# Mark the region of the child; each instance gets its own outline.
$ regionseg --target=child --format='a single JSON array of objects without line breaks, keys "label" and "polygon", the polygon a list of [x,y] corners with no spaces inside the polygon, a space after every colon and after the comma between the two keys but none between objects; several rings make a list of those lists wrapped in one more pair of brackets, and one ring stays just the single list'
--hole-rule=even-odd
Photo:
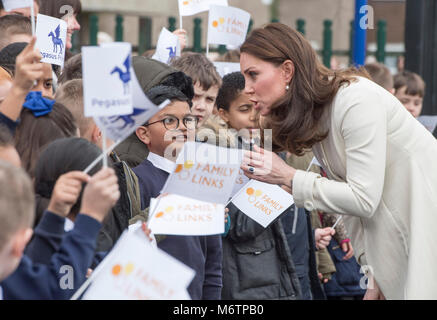
[{"label": "child", "polygon": [[395,95],[409,112],[416,118],[420,116],[423,104],[423,98],[425,94],[425,83],[421,77],[417,74],[409,71],[403,71],[403,72],[394,76],[394,83]]},{"label": "child", "polygon": [[245,129],[249,132],[259,129],[256,122],[256,112],[251,101],[250,101],[249,97],[244,91],[245,82],[244,77],[240,72],[235,72],[225,76],[217,98],[218,115],[227,123],[228,127],[239,131]]},{"label": "child", "polygon": [[[36,85],[31,86],[31,91],[40,91],[43,97],[53,99],[54,92],[53,87],[53,77],[52,68],[51,64],[45,63],[40,63],[42,68],[40,73],[36,80]],[[14,78],[16,77],[15,74],[16,60],[18,56],[29,44],[22,42],[17,43],[13,43],[7,46],[2,50],[0,52],[0,65],[8,70],[12,73]],[[39,64],[37,62],[31,64]]]},{"label": "child", "polygon": [[[82,182],[88,182],[83,192],[81,212],[77,217],[75,227],[72,232],[66,235],[58,252],[53,255],[49,265],[34,264],[27,256],[23,255],[23,251],[32,234],[31,226],[34,215],[34,196],[30,179],[23,170],[0,161],[0,201],[2,209],[0,213],[0,285],[5,299],[69,299],[85,280],[85,276],[94,254],[95,240],[102,221],[109,210],[119,197],[117,179],[112,169],[103,169],[91,178],[80,172],[70,173],[69,182],[57,183],[49,207],[53,212],[49,214],[62,216],[76,200],[82,187]],[[61,285],[61,279],[64,275],[63,266],[70,266],[73,278],[69,286],[65,287]]]},{"label": "child", "polygon": [[[80,25],[77,20],[77,15],[81,13],[82,7],[80,0],[70,0],[66,1],[52,0],[45,0],[41,2],[40,13],[46,15],[50,16],[55,18],[62,19],[67,23],[67,37],[65,46],[67,59],[68,60],[69,53],[72,46],[72,36],[74,32],[80,30]],[[72,12],[67,15],[64,8],[65,4],[66,5],[73,9]]]},{"label": "child", "polygon": [[[297,268],[290,253],[287,237],[283,229],[283,222],[278,220],[271,224],[268,228],[264,228],[237,208],[232,203],[228,205],[231,226],[229,232],[223,240],[223,283],[222,298],[227,300],[234,299],[251,299],[255,300],[272,299],[289,299],[294,300],[302,297]],[[237,130],[245,129],[249,130],[257,128],[255,120],[255,110],[248,96],[244,93],[245,83],[244,77],[239,71],[225,76],[217,98],[218,113],[226,122],[229,128]],[[239,146],[243,145],[240,140]]]},{"label": "child", "polygon": [[[193,135],[197,122],[197,118],[191,114],[190,109],[192,95],[188,98],[175,87],[167,86],[158,86],[151,89],[147,94],[156,105],[168,99],[172,102],[156,114],[145,124],[136,130],[137,137],[148,147],[150,152],[147,158],[138,166],[133,169],[139,179],[143,204],[143,208],[149,207],[150,199],[158,196],[169,175],[175,168],[175,163],[165,157],[169,147],[180,148],[189,136]],[[195,277],[187,289],[192,299],[220,299],[222,270],[221,265],[222,256],[220,236],[174,236],[168,235],[157,246],[196,271]],[[172,139],[165,139],[166,135],[174,133],[178,136],[175,143]]]},{"label": "child", "polygon": [[194,93],[192,114],[199,118],[199,127],[201,127],[213,113],[218,91],[221,85],[221,78],[212,62],[207,59],[203,54],[197,53],[185,53],[180,57],[172,61],[171,66],[178,70],[183,72],[187,75],[192,78],[194,89]]},{"label": "child", "polygon": [[[138,180],[132,170],[125,162],[120,160],[115,152],[110,153],[110,161],[119,179],[119,185],[122,195],[110,214],[105,221],[99,235],[97,247],[98,251],[109,251],[129,224],[130,219],[144,213],[141,209],[141,201]],[[83,98],[83,82],[80,78],[64,82],[58,89],[55,96],[56,101],[65,105],[72,113],[77,124],[81,137],[89,141],[102,149],[103,141],[102,131],[98,127],[92,118],[88,118],[84,116]],[[114,143],[107,138],[107,146]],[[90,163],[95,159],[92,159],[88,162]]]},{"label": "child", "polygon": [[[146,95],[149,90],[156,86],[160,85],[176,87],[186,96],[193,96],[193,87],[191,78],[187,77],[184,73],[172,68],[165,64],[158,61],[140,56],[136,56],[132,58],[132,65],[141,87]],[[117,155],[132,168],[137,166],[146,159],[148,152],[147,146],[140,140],[136,133],[135,133],[130,136],[115,149]]]},{"label": "child", "polygon": [[[43,147],[54,140],[61,138],[76,136],[79,134],[73,117],[67,108],[63,105],[47,99],[46,105],[44,105],[45,110],[41,111],[43,103],[40,96],[34,99],[29,96],[30,94],[36,92],[31,92],[28,96],[23,109],[20,115],[20,122],[17,128],[15,136],[15,141],[17,150],[20,155],[24,168],[32,178],[34,173],[35,164]],[[34,103],[39,105],[37,110],[34,108]],[[40,114],[39,112],[44,112],[44,114]]]},{"label": "child", "polygon": [[6,126],[2,125],[0,125],[0,159],[10,163],[18,168],[22,167],[21,166],[21,161],[18,153],[15,147],[13,138],[10,132]]},{"label": "child", "polygon": [[34,61],[38,61],[42,59],[40,52],[34,48],[36,40],[34,36],[31,41],[14,60],[15,66],[15,76],[13,79],[7,74],[5,75],[5,69],[0,68],[0,75],[5,83],[0,86],[3,89],[6,84],[6,91],[1,94],[5,97],[1,100],[0,109],[0,122],[8,127],[13,135],[18,124],[18,119],[27,95],[34,85],[34,81],[42,77],[43,73],[43,64],[37,63],[35,65]]},{"label": "child", "polygon": [[31,26],[31,22],[29,18],[23,16],[17,15],[7,15],[0,18],[0,34],[2,35],[0,38],[0,50],[12,43],[19,42],[25,42],[27,43],[31,41],[32,33]]},{"label": "child", "polygon": [[66,82],[70,80],[77,79],[82,79],[82,57],[81,53],[80,53],[73,56],[65,62],[64,67],[58,79],[58,84],[61,85]]},{"label": "child", "polygon": [[389,69],[384,65],[379,63],[369,63],[364,66],[364,67],[371,77],[371,79],[379,85],[384,88],[388,91],[393,94],[395,93],[393,78],[391,74]]},{"label": "child", "polygon": [[[64,83],[59,87],[55,95],[56,102],[63,104],[71,112],[78,127],[80,136],[81,137],[95,144],[102,149],[103,142],[102,139],[102,133],[91,117],[85,117],[84,113],[83,92],[83,82],[80,78],[79,79],[71,80]],[[110,141],[107,141],[107,145],[110,145]]]},{"label": "child", "polygon": [[[68,211],[63,212],[64,219],[52,219],[51,215],[43,214],[47,209],[52,212],[49,207],[50,200],[55,194],[56,184],[60,184],[64,181],[68,182],[73,179],[64,176],[70,176],[72,172],[82,172],[93,161],[100,156],[101,151],[98,147],[84,139],[76,137],[59,139],[49,144],[43,151],[39,157],[36,165],[34,182],[36,199],[36,216],[42,217],[34,231],[34,237],[26,249],[26,254],[35,262],[48,264],[53,253],[59,249],[64,232],[72,231],[83,198],[79,195]],[[101,169],[103,163],[99,162],[90,172],[89,175],[93,175]],[[48,246],[48,250],[43,248]],[[47,237],[48,233],[52,236]]]},{"label": "child", "polygon": [[4,69],[0,67],[0,104],[1,104],[8,94],[9,92],[12,87],[12,78],[10,74]]}]

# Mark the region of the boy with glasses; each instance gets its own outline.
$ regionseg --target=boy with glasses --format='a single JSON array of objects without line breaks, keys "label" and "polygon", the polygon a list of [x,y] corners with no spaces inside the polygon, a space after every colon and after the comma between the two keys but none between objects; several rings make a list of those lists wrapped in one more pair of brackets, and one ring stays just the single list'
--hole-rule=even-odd
[{"label": "boy with glasses", "polygon": [[[155,104],[159,104],[168,99],[172,102],[157,113],[145,124],[136,130],[137,137],[147,146],[149,153],[146,160],[133,169],[139,180],[142,202],[142,209],[149,207],[150,199],[158,196],[169,175],[175,168],[175,160],[178,152],[187,140],[194,140],[195,130],[198,124],[198,118],[191,113],[191,109],[193,94],[189,98],[175,87],[169,86],[157,86],[148,91],[147,95]],[[188,292],[193,300],[206,299],[216,300],[221,298],[222,278],[222,245],[220,236],[179,236],[167,235],[164,239],[158,242],[158,247],[196,271],[196,275],[188,288]]]}]

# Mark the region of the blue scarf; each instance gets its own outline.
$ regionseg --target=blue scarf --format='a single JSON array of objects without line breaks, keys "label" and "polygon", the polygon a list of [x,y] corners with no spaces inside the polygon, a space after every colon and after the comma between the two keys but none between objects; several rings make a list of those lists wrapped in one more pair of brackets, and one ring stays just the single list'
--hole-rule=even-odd
[{"label": "blue scarf", "polygon": [[23,108],[29,109],[33,114],[36,117],[38,117],[46,115],[51,112],[55,101],[42,97],[42,93],[39,91],[33,91],[28,93],[26,97],[25,103],[23,104]]}]

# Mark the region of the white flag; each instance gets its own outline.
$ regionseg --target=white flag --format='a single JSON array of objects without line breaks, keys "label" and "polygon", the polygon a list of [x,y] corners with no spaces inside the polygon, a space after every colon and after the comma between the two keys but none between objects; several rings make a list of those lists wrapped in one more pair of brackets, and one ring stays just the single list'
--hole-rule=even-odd
[{"label": "white flag", "polygon": [[172,59],[181,55],[181,50],[178,36],[175,35],[168,30],[164,27],[161,32],[158,41],[155,53],[152,58],[159,61],[164,62],[162,63],[168,64]]},{"label": "white flag", "polygon": [[30,7],[33,5],[33,0],[2,0],[5,11],[8,12],[12,10],[17,9],[23,8]]},{"label": "white flag", "polygon": [[216,5],[227,6],[229,1],[225,0],[178,0],[179,8],[179,12],[180,16],[189,16],[194,15],[201,12],[209,10],[211,5]]},{"label": "white flag", "polygon": [[131,44],[125,43],[114,46],[96,47],[82,47],[82,59],[84,90],[84,105],[86,117],[125,115],[133,114],[131,52]]},{"label": "white flag", "polygon": [[230,73],[236,72],[240,72],[241,70],[240,63],[222,62],[214,62],[214,64],[216,68],[217,71],[222,78],[226,75]]},{"label": "white flag", "polygon": [[161,192],[166,193],[175,194],[203,201],[214,203],[223,204],[227,203],[233,190],[236,179],[238,175],[242,159],[242,151],[237,149],[224,148],[215,146],[210,144],[195,142],[186,142],[176,161],[177,165],[175,170],[168,178]]},{"label": "white flag", "polygon": [[41,62],[59,65],[62,68],[64,64],[66,46],[67,30],[67,23],[63,20],[44,15],[38,14],[36,28],[36,34],[37,40],[35,45],[40,51],[42,58]]},{"label": "white flag", "polygon": [[92,281],[90,286],[83,298],[85,300],[160,300],[189,299],[186,290],[196,273],[193,270],[158,248],[153,248],[146,238],[142,238],[134,233],[130,233],[126,231],[120,238],[116,245],[110,253],[94,271],[96,275],[91,275]]},{"label": "white flag", "polygon": [[231,194],[231,197],[233,197],[248,183],[250,179],[245,175],[243,170],[240,167],[239,171],[238,176],[237,176],[233,190]]},{"label": "white flag", "polygon": [[230,45],[238,47],[245,42],[250,20],[250,14],[247,12],[238,8],[226,6],[217,6],[215,5],[210,7],[208,26],[208,44],[217,44]]},{"label": "white flag", "polygon": [[265,228],[269,226],[282,213],[294,203],[293,196],[278,186],[261,182],[254,180],[252,180],[244,186],[236,196],[232,199],[232,203],[248,216],[257,222]]},{"label": "white flag", "polygon": [[149,212],[153,214],[148,225],[154,234],[177,235],[193,235],[200,236],[221,234],[224,233],[224,220],[225,208],[223,204],[215,204],[177,195],[171,194],[158,199],[151,199],[150,208]]},{"label": "white flag", "polygon": [[94,121],[99,128],[106,133],[106,136],[113,141],[120,141],[125,139],[131,135],[137,128],[145,123],[159,111],[170,103],[168,100],[157,106],[145,95],[139,83],[133,68],[131,67],[133,99],[133,111],[131,114],[105,117],[94,117]]}]

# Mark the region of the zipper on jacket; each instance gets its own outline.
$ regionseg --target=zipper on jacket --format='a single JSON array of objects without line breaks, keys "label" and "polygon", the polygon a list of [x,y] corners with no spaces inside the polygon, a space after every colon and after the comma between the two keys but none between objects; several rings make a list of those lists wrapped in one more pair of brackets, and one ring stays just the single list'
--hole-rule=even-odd
[{"label": "zipper on jacket", "polygon": [[298,211],[296,207],[292,207],[294,208],[292,209],[294,213],[294,218],[292,230],[292,234],[295,234],[296,232],[297,223],[298,215]]}]

